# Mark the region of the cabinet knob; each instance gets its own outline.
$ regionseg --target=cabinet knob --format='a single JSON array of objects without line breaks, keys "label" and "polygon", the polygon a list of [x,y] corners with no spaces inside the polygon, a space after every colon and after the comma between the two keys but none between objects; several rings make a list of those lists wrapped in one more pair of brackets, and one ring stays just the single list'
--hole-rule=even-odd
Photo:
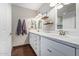
[{"label": "cabinet knob", "polygon": [[53,52],[49,49],[46,49],[50,52]]}]

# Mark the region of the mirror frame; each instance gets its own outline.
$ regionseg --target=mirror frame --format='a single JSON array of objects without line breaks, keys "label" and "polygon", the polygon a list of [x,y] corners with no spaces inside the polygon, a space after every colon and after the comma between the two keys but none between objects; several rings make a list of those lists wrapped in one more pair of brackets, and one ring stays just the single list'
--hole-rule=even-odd
[{"label": "mirror frame", "polygon": [[[74,29],[57,29],[57,21],[58,21],[58,16],[57,16],[57,6],[55,8],[56,9],[56,12],[55,13],[56,13],[56,16],[55,17],[56,19],[55,19],[55,29],[57,32],[58,30],[65,30],[65,31],[75,31],[76,30],[76,27],[77,25],[76,25],[76,17],[75,17],[75,22],[74,22],[75,24],[74,25],[75,26]],[[76,3],[75,3],[76,4]],[[76,11],[75,11],[76,12]],[[75,16],[76,16],[76,15]]]}]

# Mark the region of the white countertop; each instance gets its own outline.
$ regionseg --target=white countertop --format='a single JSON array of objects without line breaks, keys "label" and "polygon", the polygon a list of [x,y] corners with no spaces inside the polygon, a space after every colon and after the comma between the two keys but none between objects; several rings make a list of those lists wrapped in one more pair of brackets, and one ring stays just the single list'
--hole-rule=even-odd
[{"label": "white countertop", "polygon": [[[48,33],[40,31],[41,32],[39,32],[35,30],[30,30],[29,32],[42,36],[49,38],[54,41],[56,41],[63,44],[68,45],[72,47],[79,48],[79,37],[71,36],[68,35],[62,36],[55,33]],[[53,38],[54,38],[54,39],[53,40]]]}]

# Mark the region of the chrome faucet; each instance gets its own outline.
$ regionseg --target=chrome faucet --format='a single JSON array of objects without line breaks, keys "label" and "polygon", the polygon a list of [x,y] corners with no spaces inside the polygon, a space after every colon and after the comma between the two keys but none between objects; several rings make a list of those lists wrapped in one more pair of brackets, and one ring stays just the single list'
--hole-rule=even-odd
[{"label": "chrome faucet", "polygon": [[67,33],[65,31],[61,30],[58,31],[59,35],[63,35],[63,36]]}]

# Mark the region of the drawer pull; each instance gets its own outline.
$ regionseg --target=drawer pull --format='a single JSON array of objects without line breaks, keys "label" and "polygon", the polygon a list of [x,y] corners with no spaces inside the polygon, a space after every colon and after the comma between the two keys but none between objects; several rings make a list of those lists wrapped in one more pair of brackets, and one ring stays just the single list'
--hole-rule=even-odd
[{"label": "drawer pull", "polygon": [[49,49],[46,49],[50,52],[53,52]]}]

